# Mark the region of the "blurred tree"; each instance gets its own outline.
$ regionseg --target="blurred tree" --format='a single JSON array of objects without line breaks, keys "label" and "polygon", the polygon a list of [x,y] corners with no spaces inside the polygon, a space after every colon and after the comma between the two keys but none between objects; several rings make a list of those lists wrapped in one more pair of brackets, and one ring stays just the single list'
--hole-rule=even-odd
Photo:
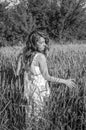
[{"label": "blurred tree", "polygon": [[82,26],[84,22],[85,24],[86,22],[86,13],[85,0],[72,0],[74,1],[70,0],[62,0],[61,3],[60,11],[61,17],[59,20],[60,26],[59,35],[60,41],[62,41],[68,37],[72,37],[76,39],[77,39],[79,34],[80,34],[81,27],[84,27]]},{"label": "blurred tree", "polygon": [[50,3],[49,9],[47,10],[48,24],[48,32],[50,36],[50,37],[56,39],[54,38],[58,38],[59,34],[59,26],[60,12],[60,8],[59,3],[58,5],[59,0],[52,0]]},{"label": "blurred tree", "polygon": [[86,37],[86,27],[85,29],[86,21],[86,11],[85,0],[50,0],[52,1],[48,0],[19,0],[21,1],[17,4],[13,4],[15,5],[11,7],[8,6],[6,2],[0,3],[0,41],[5,41],[2,43],[0,42],[1,45],[14,45],[19,43],[19,41],[22,41],[22,43],[26,43],[25,42],[29,33],[33,30],[38,28],[44,30],[48,33],[50,37],[54,39],[57,39],[61,42],[59,43],[64,43],[64,41],[72,39],[85,39]]},{"label": "blurred tree", "polygon": [[0,46],[4,45],[3,46],[6,44],[6,40],[4,36],[4,34],[6,27],[5,23],[7,15],[7,11],[5,7],[9,5],[8,4],[7,2],[4,2],[0,3]]},{"label": "blurred tree", "polygon": [[[21,4],[15,5],[15,8],[10,8],[9,11],[9,19],[11,22],[12,27],[11,29],[11,33],[13,33],[12,37],[13,36],[12,38],[11,36],[12,40],[14,36],[18,37],[16,38],[17,40],[19,36],[19,39],[21,36],[22,41],[26,41],[28,34],[32,31],[37,28],[46,28],[47,22],[47,18],[46,13],[45,13],[47,8],[47,4],[46,4],[48,0],[40,1],[42,0],[21,0],[20,3]],[[8,22],[7,24],[9,24]]]}]

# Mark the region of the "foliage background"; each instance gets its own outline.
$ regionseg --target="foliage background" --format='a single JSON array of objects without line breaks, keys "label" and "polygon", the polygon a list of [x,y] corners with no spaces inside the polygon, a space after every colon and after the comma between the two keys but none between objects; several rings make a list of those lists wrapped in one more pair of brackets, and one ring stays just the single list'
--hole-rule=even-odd
[{"label": "foliage background", "polygon": [[0,5],[0,46],[16,45],[19,44],[19,40],[23,45],[26,42],[28,34],[33,30],[38,28],[42,30],[48,34],[51,39],[53,39],[57,41],[61,44],[64,44],[68,41],[73,42],[73,40],[85,40],[86,38],[86,7],[85,0],[61,0],[20,0],[20,3],[18,4],[14,4],[14,6],[10,7],[8,2],[1,2]]}]

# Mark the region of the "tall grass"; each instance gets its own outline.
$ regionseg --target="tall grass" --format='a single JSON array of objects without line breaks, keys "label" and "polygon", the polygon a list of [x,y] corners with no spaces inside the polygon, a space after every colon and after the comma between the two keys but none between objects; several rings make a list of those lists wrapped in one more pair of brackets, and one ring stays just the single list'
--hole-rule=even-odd
[{"label": "tall grass", "polygon": [[1,48],[0,53],[0,130],[19,130],[24,129],[25,125],[25,109],[23,101],[22,103],[23,95],[23,91],[24,89],[22,77],[23,76],[19,77],[19,80],[16,80],[15,74],[16,66],[16,57],[17,57],[19,52],[21,51],[21,48],[17,47],[17,48],[8,47],[6,48]]},{"label": "tall grass", "polygon": [[73,49],[72,46],[70,46],[68,48],[64,46],[65,47],[60,47],[60,49],[55,47],[53,51],[52,49],[52,55],[50,52],[49,63],[50,67],[49,68],[51,75],[55,75],[56,77],[65,78],[65,79],[69,78],[73,78],[76,80],[77,88],[73,89],[70,89],[68,88],[64,85],[56,84],[52,84],[51,87],[51,92],[50,109],[50,115],[49,120],[50,118],[52,123],[53,121],[52,129],[58,129],[56,128],[63,130],[81,130],[85,129],[86,125],[86,117],[85,119],[86,113],[86,75],[86,53],[84,47],[82,52],[79,47],[73,46]]},{"label": "tall grass", "polygon": [[74,78],[76,81],[77,87],[73,89],[70,89],[66,86],[61,84],[49,83],[51,91],[51,93],[49,99],[45,102],[45,106],[42,115],[43,115],[38,122],[36,120],[32,119],[28,121],[28,124],[26,124],[25,105],[26,107],[25,101],[23,97],[24,86],[23,83],[23,76],[22,74],[18,80],[15,79],[15,76],[16,58],[19,53],[20,49],[15,48],[13,51],[11,47],[11,49],[5,53],[4,53],[3,49],[1,49],[0,54],[0,102],[0,129],[3,130],[8,130],[6,129],[13,130],[42,130],[85,130],[86,126],[86,50],[83,48],[86,48],[85,46],[81,46],[75,45],[77,46],[70,45],[72,46],[55,46],[50,49],[48,60],[49,73],[54,76],[67,79],[68,78]]}]

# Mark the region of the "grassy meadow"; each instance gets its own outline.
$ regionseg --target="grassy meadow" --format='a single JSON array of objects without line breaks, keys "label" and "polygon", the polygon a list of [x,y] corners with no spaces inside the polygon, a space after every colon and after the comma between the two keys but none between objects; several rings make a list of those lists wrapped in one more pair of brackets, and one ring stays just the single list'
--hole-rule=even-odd
[{"label": "grassy meadow", "polygon": [[48,59],[48,63],[49,73],[54,76],[61,78],[65,78],[66,79],[71,78],[75,79],[75,80],[77,87],[72,89],[70,89],[66,86],[62,84],[49,83],[51,91],[51,94],[47,102],[45,102],[45,106],[42,114],[43,114],[42,118],[37,122],[33,119],[31,119],[26,125],[25,116],[25,101],[23,98],[24,85],[23,84],[23,76],[21,75],[18,80],[15,79],[15,75],[14,75],[16,68],[16,62],[18,54],[20,53],[23,47],[11,47],[1,48],[0,51],[0,130],[85,130],[86,126],[86,45],[82,44],[78,45],[78,44],[74,45],[70,44],[72,45],[51,45],[49,54]]}]

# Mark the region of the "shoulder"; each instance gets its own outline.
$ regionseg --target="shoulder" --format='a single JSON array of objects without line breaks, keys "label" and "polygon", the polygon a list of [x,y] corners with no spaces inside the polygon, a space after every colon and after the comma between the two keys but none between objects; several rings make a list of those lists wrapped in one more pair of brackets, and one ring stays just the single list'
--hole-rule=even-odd
[{"label": "shoulder", "polygon": [[44,54],[40,53],[38,53],[37,58],[38,60],[42,61],[46,60],[46,58]]},{"label": "shoulder", "polygon": [[44,54],[40,53],[38,53],[36,57],[36,60],[37,64],[42,65],[46,64],[47,62],[46,63],[46,58]]}]

